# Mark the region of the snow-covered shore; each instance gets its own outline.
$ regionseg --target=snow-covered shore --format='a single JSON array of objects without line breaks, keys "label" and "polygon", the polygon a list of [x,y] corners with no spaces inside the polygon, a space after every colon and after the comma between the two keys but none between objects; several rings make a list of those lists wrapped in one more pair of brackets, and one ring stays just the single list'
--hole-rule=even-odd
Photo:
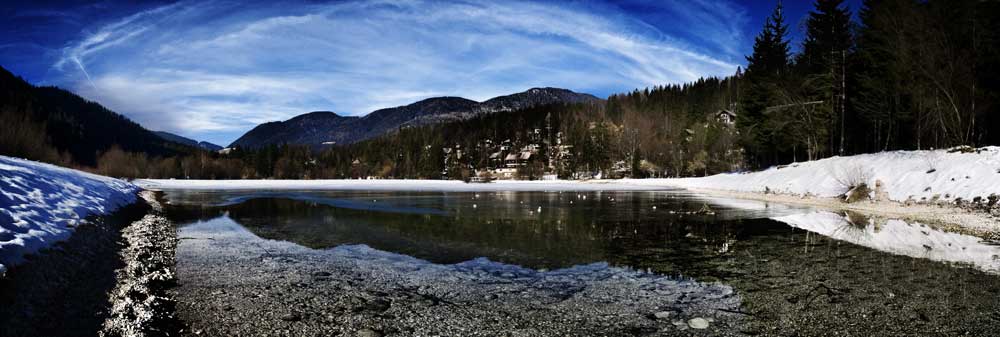
[{"label": "snow-covered shore", "polygon": [[[143,188],[155,190],[362,190],[389,191],[626,191],[686,189],[696,193],[732,199],[748,199],[776,203],[792,204],[829,210],[850,210],[892,218],[928,223],[979,236],[1000,232],[1000,221],[986,213],[961,211],[956,208],[938,206],[952,204],[960,199],[966,202],[978,201],[980,205],[989,204],[992,196],[1000,194],[1000,147],[986,147],[967,151],[941,150],[917,151],[898,151],[830,158],[787,165],[756,172],[723,174],[692,178],[637,179],[570,181],[499,181],[477,184],[443,180],[164,180],[147,179],[134,182]],[[846,204],[834,198],[845,193],[850,181],[864,182],[871,187],[880,186],[880,201]]]},{"label": "snow-covered shore", "polygon": [[26,160],[0,156],[0,276],[6,271],[7,267],[22,262],[25,255],[31,254],[69,238],[76,227],[84,223],[86,217],[104,215],[135,201],[139,187],[124,181],[61,167]]},{"label": "snow-covered shore", "polygon": [[903,203],[909,199],[917,202],[935,200],[954,201],[959,198],[969,202],[978,197],[985,200],[992,194],[1000,194],[1000,147],[984,147],[968,153],[944,150],[910,151],[896,151],[840,157],[835,157],[771,168],[759,172],[722,174],[706,177],[674,179],[650,179],[622,180],[623,184],[681,187],[691,189],[710,189],[739,192],[766,192],[804,196],[835,197],[845,193],[847,189],[842,181],[860,179],[873,189],[880,180],[889,200]]},{"label": "snow-covered shore", "polygon": [[558,180],[542,181],[497,181],[481,184],[470,184],[452,180],[187,180],[141,179],[134,182],[146,189],[237,190],[383,190],[410,191],[558,191],[617,190],[710,189],[738,192],[768,192],[804,196],[835,197],[846,192],[845,180],[863,179],[872,189],[880,180],[889,200],[903,202],[911,198],[916,201],[937,199],[951,201],[961,198],[967,202],[979,197],[985,200],[992,194],[1000,194],[1000,147],[987,147],[968,153],[943,150],[923,151],[898,151],[830,158],[776,167],[757,172],[720,174],[706,177],[688,178],[597,180],[577,181]]}]

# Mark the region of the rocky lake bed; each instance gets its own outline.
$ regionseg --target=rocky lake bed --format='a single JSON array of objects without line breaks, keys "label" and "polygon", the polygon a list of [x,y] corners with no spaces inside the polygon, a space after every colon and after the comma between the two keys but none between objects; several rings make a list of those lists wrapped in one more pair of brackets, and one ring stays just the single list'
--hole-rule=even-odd
[{"label": "rocky lake bed", "polygon": [[184,282],[175,290],[180,318],[188,324],[185,335],[422,336],[444,335],[465,336],[590,336],[628,334],[672,334],[687,330],[706,330],[717,336],[724,331],[738,331],[740,299],[729,286],[660,276],[599,263],[558,270],[538,271],[481,259],[453,265],[439,265],[402,255],[379,251],[363,245],[342,246],[326,250],[314,250],[289,243],[261,239],[221,219],[181,228],[177,272]]}]

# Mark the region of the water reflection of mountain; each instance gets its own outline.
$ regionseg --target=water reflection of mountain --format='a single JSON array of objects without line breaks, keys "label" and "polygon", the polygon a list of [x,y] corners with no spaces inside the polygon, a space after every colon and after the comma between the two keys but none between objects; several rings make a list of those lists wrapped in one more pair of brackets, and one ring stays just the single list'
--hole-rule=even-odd
[{"label": "water reflection of mountain", "polygon": [[[378,249],[406,254],[440,263],[453,263],[483,256],[499,261],[537,268],[554,268],[603,261],[616,265],[644,268],[648,267],[647,259],[656,259],[657,271],[672,274],[701,270],[715,276],[726,276],[724,272],[715,271],[703,256],[724,253],[742,231],[760,226],[745,226],[739,221],[714,221],[719,215],[697,215],[706,203],[670,196],[651,197],[647,194],[616,193],[469,193],[396,195],[392,194],[354,194],[319,197],[306,195],[289,198],[257,193],[251,196],[195,196],[193,200],[211,199],[218,207],[192,205],[171,207],[174,219],[203,220],[226,214],[261,237],[289,241],[313,248],[327,248],[345,244],[363,243]],[[415,209],[434,210],[430,212],[414,212]],[[370,203],[371,208],[359,207]]]}]

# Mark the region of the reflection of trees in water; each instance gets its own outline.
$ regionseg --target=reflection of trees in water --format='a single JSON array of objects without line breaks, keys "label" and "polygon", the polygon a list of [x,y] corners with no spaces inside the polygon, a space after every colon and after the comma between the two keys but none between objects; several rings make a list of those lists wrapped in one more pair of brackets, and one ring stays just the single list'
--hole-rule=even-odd
[{"label": "reflection of trees in water", "polygon": [[[619,265],[677,273],[690,263],[701,263],[699,256],[718,253],[724,244],[733,244],[735,226],[710,222],[704,217],[668,214],[665,210],[676,209],[684,213],[702,206],[702,202],[688,202],[684,200],[659,201],[661,213],[651,213],[656,200],[647,196],[624,193],[480,193],[427,196],[406,196],[401,198],[409,206],[448,210],[447,215],[398,213],[392,211],[339,208],[314,202],[277,198],[258,198],[223,207],[175,207],[170,214],[192,221],[214,218],[224,213],[259,236],[270,239],[290,241],[313,248],[326,248],[338,245],[363,243],[382,250],[397,252],[442,263],[455,263],[482,256],[499,261],[533,267],[552,268],[603,261]],[[399,195],[367,195],[362,198],[374,203],[388,203]]]},{"label": "reflection of trees in water", "polygon": [[867,227],[872,223],[872,218],[867,215],[857,212],[848,210],[843,213],[843,220],[838,228],[834,230],[832,234],[837,237],[841,237],[846,239],[858,241],[868,235],[866,231]]}]

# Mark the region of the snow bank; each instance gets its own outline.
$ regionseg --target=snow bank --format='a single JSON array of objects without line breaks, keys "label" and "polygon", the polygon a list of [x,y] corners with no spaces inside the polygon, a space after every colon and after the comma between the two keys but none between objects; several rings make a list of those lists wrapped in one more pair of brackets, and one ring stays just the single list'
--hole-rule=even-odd
[{"label": "snow bank", "polygon": [[47,164],[0,156],[0,276],[8,266],[22,262],[25,255],[34,253],[55,243],[69,238],[75,227],[82,224],[87,216],[106,214],[135,201],[138,187],[120,180]]},{"label": "snow bank", "polygon": [[466,183],[455,180],[406,180],[392,179],[370,180],[172,180],[142,179],[134,182],[145,189],[160,190],[186,189],[191,190],[354,190],[377,191],[445,191],[449,192],[476,191],[597,191],[620,190],[634,191],[649,190],[664,190],[672,188],[664,185],[635,184],[611,180],[585,181],[496,181],[488,183]]},{"label": "snow bank", "polygon": [[835,157],[771,168],[760,172],[721,174],[702,178],[627,180],[621,182],[627,184],[673,186],[685,188],[726,190],[741,192],[764,192],[766,188],[778,193],[801,195],[810,194],[822,197],[835,197],[847,191],[839,180],[849,179],[859,171],[864,173],[868,185],[874,189],[876,179],[882,182],[890,200],[902,202],[911,197],[916,201],[923,199],[930,200],[936,196],[942,200],[952,201],[961,198],[968,201],[976,197],[986,198],[991,194],[1000,194],[1000,147],[987,147],[971,153],[950,153],[945,150],[921,151],[899,151],[841,157]]},{"label": "snow bank", "polygon": [[874,187],[876,179],[882,181],[890,200],[903,202],[912,196],[916,200],[938,198],[945,200],[985,198],[994,193],[1000,194],[1000,147],[986,147],[972,153],[950,153],[945,150],[923,151],[899,151],[831,158],[776,167],[757,172],[721,174],[707,177],[671,179],[631,179],[575,181],[556,180],[534,181],[497,181],[489,183],[467,183],[451,180],[168,180],[147,179],[134,182],[144,188],[156,190],[188,189],[197,190],[381,190],[404,191],[609,191],[665,190],[681,188],[726,190],[741,192],[763,192],[767,189],[779,193],[801,195],[810,194],[821,197],[835,197],[847,191],[842,181],[863,173],[869,186]]}]

